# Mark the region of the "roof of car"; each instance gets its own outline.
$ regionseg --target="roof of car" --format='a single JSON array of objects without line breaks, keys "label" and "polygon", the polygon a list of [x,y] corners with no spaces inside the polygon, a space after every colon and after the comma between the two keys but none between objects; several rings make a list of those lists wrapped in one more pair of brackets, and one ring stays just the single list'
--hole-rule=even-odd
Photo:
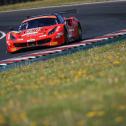
[{"label": "roof of car", "polygon": [[22,23],[26,23],[25,22],[37,19],[46,18],[57,18],[55,17],[57,16],[53,15],[46,16],[48,15],[44,16],[40,16],[29,18],[23,21]]}]

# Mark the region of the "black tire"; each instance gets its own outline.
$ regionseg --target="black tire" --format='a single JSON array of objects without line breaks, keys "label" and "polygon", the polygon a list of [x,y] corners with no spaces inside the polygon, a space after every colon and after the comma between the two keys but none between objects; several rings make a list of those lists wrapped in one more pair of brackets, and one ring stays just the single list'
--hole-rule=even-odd
[{"label": "black tire", "polygon": [[68,32],[66,27],[64,27],[64,35],[65,39],[64,44],[68,44],[69,43],[68,36]]},{"label": "black tire", "polygon": [[79,36],[77,40],[80,41],[82,40],[82,29],[80,23],[78,25],[78,30]]}]

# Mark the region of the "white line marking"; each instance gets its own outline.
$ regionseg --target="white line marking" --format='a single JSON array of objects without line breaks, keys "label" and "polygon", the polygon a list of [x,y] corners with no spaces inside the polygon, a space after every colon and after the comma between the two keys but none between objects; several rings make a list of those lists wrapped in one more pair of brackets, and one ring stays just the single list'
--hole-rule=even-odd
[{"label": "white line marking", "polygon": [[119,32],[126,32],[126,29],[122,30]]},{"label": "white line marking", "polygon": [[110,1],[96,2],[88,3],[90,2],[86,3],[80,3],[74,2],[70,4],[71,3],[67,3],[63,5],[50,6],[44,7],[33,8],[25,9],[15,10],[11,10],[9,11],[10,10],[6,11],[1,11],[0,13],[8,13],[12,12],[25,11],[35,10],[39,9],[37,10],[42,9],[54,8],[65,7],[78,6],[88,5],[95,4],[109,3],[123,2],[125,2],[125,0],[110,0]]},{"label": "white line marking", "polygon": [[118,32],[118,33],[106,34],[111,36],[115,37],[113,36],[125,35],[126,33],[126,32]]},{"label": "white line marking", "polygon": [[36,58],[32,56],[25,57],[27,56],[22,56],[24,57],[19,57],[6,60],[7,61],[11,60],[12,61],[22,60],[26,60],[32,58]]},{"label": "white line marking", "polygon": [[51,53],[60,52],[63,50],[59,50],[55,49],[57,50],[52,50],[41,52],[42,51],[34,53],[28,55],[35,55],[36,54],[40,55],[44,54],[42,55],[49,53],[47,54]]},{"label": "white line marking", "polygon": [[37,58],[34,56],[30,56],[27,58],[32,59]]},{"label": "white line marking", "polygon": [[[65,48],[63,49],[67,48],[76,47],[83,45],[84,46],[87,44],[83,43],[74,43],[76,44],[62,46],[56,48],[59,49],[57,48],[61,49],[59,48]],[[82,42],[84,42],[83,40]]]},{"label": "white line marking", "polygon": [[6,66],[8,64],[3,64],[5,63],[1,64],[0,65],[1,66]]},{"label": "white line marking", "polygon": [[[4,38],[6,35],[4,32],[0,31],[0,40]],[[2,36],[1,37],[1,35],[2,35]]]},{"label": "white line marking", "polygon": [[96,38],[83,41],[85,42],[96,42],[109,39],[110,38],[104,37],[102,38]]},{"label": "white line marking", "polygon": [[17,61],[26,60],[36,58],[36,57],[31,55],[35,54],[39,54],[42,53],[40,54],[52,53],[59,52],[63,50],[55,50],[53,51],[48,51],[37,53],[32,53],[32,54],[28,56],[24,56],[15,58],[5,59],[7,60],[3,60],[0,62],[4,62],[15,61],[13,62]]}]

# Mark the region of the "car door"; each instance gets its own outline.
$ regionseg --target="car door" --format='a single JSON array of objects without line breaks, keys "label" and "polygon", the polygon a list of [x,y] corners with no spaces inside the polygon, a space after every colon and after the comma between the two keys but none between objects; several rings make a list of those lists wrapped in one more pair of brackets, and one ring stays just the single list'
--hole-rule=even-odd
[{"label": "car door", "polygon": [[69,36],[73,41],[75,39],[77,26],[76,22],[71,18],[67,19],[66,18],[66,23],[68,30]]}]

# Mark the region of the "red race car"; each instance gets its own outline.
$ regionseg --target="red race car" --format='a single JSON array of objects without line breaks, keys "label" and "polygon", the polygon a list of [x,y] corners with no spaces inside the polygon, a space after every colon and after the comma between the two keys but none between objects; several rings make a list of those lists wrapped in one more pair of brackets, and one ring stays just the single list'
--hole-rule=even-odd
[{"label": "red race car", "polygon": [[80,23],[78,19],[74,17],[71,17],[67,18],[58,13],[53,13],[55,14],[41,16],[33,17],[27,19],[22,22],[18,29],[18,31],[12,31],[8,33],[7,32],[6,38],[7,50],[10,54],[11,53],[15,52],[24,48],[36,47],[41,46],[48,47],[53,46],[57,46],[65,44],[78,40],[80,41],[82,38],[82,31]]}]

